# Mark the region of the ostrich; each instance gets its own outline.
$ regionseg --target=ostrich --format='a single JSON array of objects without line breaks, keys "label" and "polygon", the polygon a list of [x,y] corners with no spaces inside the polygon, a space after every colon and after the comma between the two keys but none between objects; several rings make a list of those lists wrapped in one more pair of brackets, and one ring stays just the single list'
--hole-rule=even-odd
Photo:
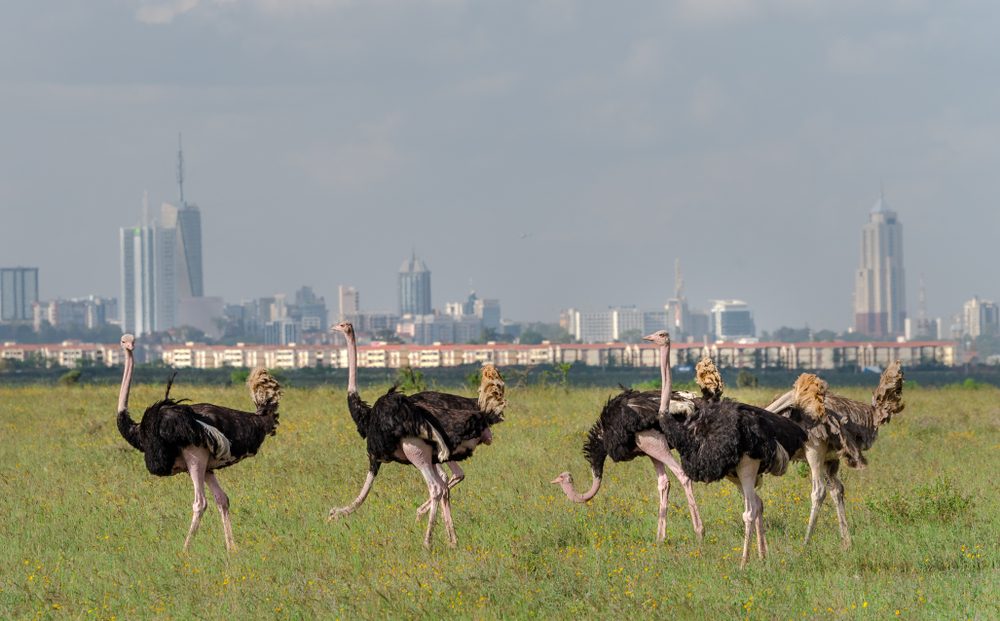
[{"label": "ostrich", "polygon": [[[767,546],[762,517],[763,504],[755,490],[764,472],[779,476],[785,473],[790,456],[797,454],[805,444],[806,434],[799,426],[784,418],[755,407],[730,400],[698,400],[694,414],[685,421],[679,421],[669,413],[671,379],[669,362],[670,338],[665,330],[642,337],[660,346],[662,391],[657,417],[666,442],[678,450],[684,471],[693,481],[712,482],[727,478],[739,487],[744,498],[745,508],[743,515],[745,531],[741,568],[747,565],[751,536],[755,530],[760,558],[766,557]],[[822,408],[822,403],[818,401],[803,407]]]},{"label": "ostrich", "polygon": [[826,410],[818,416],[795,405],[802,393],[817,390],[817,386],[825,387],[826,383],[813,374],[803,374],[796,380],[793,389],[766,406],[767,410],[786,416],[801,426],[809,436],[805,446],[805,458],[810,467],[812,486],[810,515],[805,536],[805,544],[809,542],[827,492],[832,496],[835,503],[843,547],[850,548],[851,540],[847,523],[843,484],[838,475],[841,460],[845,459],[850,467],[860,469],[868,464],[863,452],[870,449],[877,437],[880,426],[889,422],[893,415],[903,410],[904,405],[902,401],[903,373],[898,359],[886,368],[874,393],[870,405],[833,394],[826,396]]},{"label": "ostrich", "polygon": [[[657,477],[659,504],[656,542],[664,541],[666,534],[666,517],[671,483],[666,473],[667,468],[675,475],[685,492],[693,526],[698,542],[702,540],[704,529],[693,493],[692,483],[673,454],[659,427],[657,415],[662,393],[655,391],[640,392],[622,387],[622,392],[607,401],[597,421],[589,431],[582,451],[591,468],[592,487],[582,495],[575,490],[572,475],[568,472],[561,473],[551,483],[559,485],[570,500],[579,503],[584,503],[595,497],[601,486],[604,464],[609,455],[614,462],[626,462],[645,454],[652,461]],[[694,393],[674,392],[674,399],[669,405],[671,414],[681,417],[694,413]]]},{"label": "ostrich", "polygon": [[[370,407],[359,395],[357,384],[357,348],[353,325],[349,322],[341,322],[331,329],[345,334],[348,345],[348,407],[360,436],[367,441],[369,468],[360,493],[348,506],[330,509],[328,520],[340,519],[354,512],[364,502],[383,463],[394,462],[413,465],[420,470],[428,486],[429,498],[417,511],[417,517],[429,512],[424,544],[428,548],[439,504],[444,518],[450,545],[457,543],[450,511],[450,489],[464,479],[464,473],[456,462],[470,457],[478,444],[492,443],[490,426],[503,421],[503,412],[506,405],[502,377],[492,365],[484,365],[478,399],[430,391],[405,396],[392,388]],[[447,482],[441,464],[447,464],[453,475]]]},{"label": "ostrich", "polygon": [[227,551],[235,550],[229,511],[230,503],[215,474],[215,470],[230,466],[257,453],[266,436],[275,434],[278,423],[278,405],[281,394],[281,387],[264,368],[254,369],[247,381],[256,412],[245,412],[206,403],[189,404],[169,398],[173,377],[169,380],[164,398],[147,408],[138,424],[131,417],[128,410],[128,400],[134,364],[133,354],[134,336],[126,333],[120,340],[125,354],[125,364],[118,405],[117,424],[119,432],[128,443],[143,453],[147,470],[155,476],[169,476],[186,471],[192,479],[194,490],[193,516],[183,549],[187,551],[198,529],[207,504],[203,484],[208,483],[220,512]]}]

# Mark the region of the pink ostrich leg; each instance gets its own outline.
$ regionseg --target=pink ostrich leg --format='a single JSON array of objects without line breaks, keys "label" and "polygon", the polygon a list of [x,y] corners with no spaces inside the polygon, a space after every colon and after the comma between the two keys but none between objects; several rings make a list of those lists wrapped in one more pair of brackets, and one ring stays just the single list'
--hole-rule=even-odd
[{"label": "pink ostrich leg", "polygon": [[430,504],[427,528],[424,539],[424,547],[431,547],[431,538],[439,504],[440,504],[450,545],[453,547],[458,543],[451,514],[449,494],[447,486],[439,475],[437,469],[433,463],[433,450],[429,444],[422,440],[415,438],[407,438],[402,441],[401,446],[404,454],[411,463],[420,470],[427,483],[430,497]]},{"label": "pink ostrich leg", "polygon": [[[460,467],[457,462],[449,461],[447,464],[452,473],[450,480],[446,475],[443,467],[439,465],[437,469],[439,476],[442,480],[447,480],[447,487],[450,491],[465,479],[464,471]],[[430,509],[430,500],[423,503],[417,510],[416,515],[418,520],[425,513]]]},{"label": "pink ostrich leg", "polygon": [[327,521],[336,520],[351,514],[364,502],[372,488],[376,475],[374,471],[370,469],[367,474],[363,486],[355,500],[351,502],[348,506],[332,508],[329,513]]},{"label": "pink ostrich leg", "polygon": [[[692,481],[684,472],[681,466],[672,453],[664,435],[657,431],[650,430],[636,433],[636,443],[639,448],[652,459],[669,469],[677,478],[685,492],[694,531],[699,542],[702,541],[704,529],[697,504],[694,497]],[[658,475],[660,471],[658,467],[657,471]],[[667,489],[669,494],[669,484]]]},{"label": "pink ostrich leg", "polygon": [[745,527],[744,542],[740,568],[744,569],[749,558],[749,550],[753,531],[757,529],[758,554],[763,558],[766,554],[763,535],[762,508],[762,502],[757,495],[755,489],[756,479],[761,461],[744,456],[737,467],[738,484],[744,498],[745,510],[743,517]]},{"label": "pink ostrich leg", "polygon": [[230,506],[229,498],[221,486],[214,472],[210,471],[206,473],[205,480],[213,494],[216,504],[219,509],[222,522],[226,547],[228,551],[235,551],[235,546],[229,512]]},{"label": "pink ostrich leg", "polygon": [[207,465],[209,460],[207,450],[200,447],[187,447],[182,450],[182,456],[187,466],[188,471],[191,477],[194,489],[194,501],[192,506],[193,514],[189,531],[184,543],[184,551],[187,551],[199,527],[202,516],[207,506],[207,501],[204,494],[204,487]]}]

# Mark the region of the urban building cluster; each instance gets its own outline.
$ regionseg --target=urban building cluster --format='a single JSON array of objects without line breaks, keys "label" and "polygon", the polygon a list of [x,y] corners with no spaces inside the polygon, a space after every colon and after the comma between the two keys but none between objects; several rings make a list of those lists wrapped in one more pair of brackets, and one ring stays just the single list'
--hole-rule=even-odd
[{"label": "urban building cluster", "polygon": [[[431,270],[414,252],[402,262],[397,276],[398,306],[392,310],[365,310],[358,287],[339,285],[335,313],[310,286],[302,286],[291,296],[281,293],[228,305],[219,297],[206,296],[203,272],[201,210],[184,198],[183,153],[178,149],[178,204],[163,202],[154,218],[145,199],[140,223],[120,229],[120,296],[42,300],[37,267],[0,267],[0,340],[5,341],[4,357],[16,360],[27,350],[12,341],[13,334],[56,328],[70,333],[112,326],[139,336],[166,334],[167,338],[146,339],[165,348],[151,356],[177,366],[248,366],[266,359],[269,366],[339,366],[345,350],[329,329],[331,322],[350,320],[365,347],[372,366],[394,366],[390,359],[418,366],[447,366],[471,358],[504,364],[513,359],[540,362],[642,360],[629,353],[645,334],[667,328],[676,344],[696,348],[723,344],[793,369],[802,358],[774,353],[776,345],[758,337],[753,310],[747,301],[732,299],[712,300],[706,311],[692,307],[686,298],[679,260],[675,267],[675,290],[661,308],[643,309],[633,306],[615,306],[602,310],[565,309],[558,320],[570,344],[517,345],[522,326],[503,317],[499,300],[470,293],[466,299],[448,302],[439,310],[432,305]],[[902,224],[881,194],[862,229],[859,263],[855,278],[852,332],[878,343],[901,341],[900,348],[916,345],[922,357],[949,364],[959,359],[944,339],[968,343],[985,336],[1000,336],[1000,312],[995,302],[972,297],[952,319],[927,317],[924,284],[920,281],[916,318],[906,312]],[[117,357],[100,345],[84,346],[74,341],[37,350],[58,363],[79,359],[106,364],[117,363]],[[811,359],[811,365],[862,362],[867,354],[850,354],[842,343],[828,342],[814,346],[830,355]],[[168,344],[193,338],[211,344],[179,347]],[[729,361],[736,366],[748,364],[742,352]],[[792,345],[794,351],[804,351],[802,344]]]},{"label": "urban building cluster", "polygon": [[[904,342],[900,341],[868,342],[831,341],[798,343],[757,342],[753,343],[677,343],[671,350],[672,365],[690,368],[706,353],[724,367],[756,369],[862,369],[885,365],[898,358],[904,365],[933,364],[952,366],[959,362],[959,344],[955,341]],[[613,343],[595,344],[557,344],[547,342],[535,345],[506,343],[464,344],[390,344],[379,342],[358,346],[358,366],[364,368],[440,368],[489,362],[499,366],[526,365],[580,364],[604,367],[655,367],[659,365],[657,347],[646,344]],[[136,358],[145,362],[159,361],[171,367],[208,369],[262,366],[285,369],[326,367],[347,368],[347,348],[343,345],[311,345],[300,343],[281,345],[247,344],[219,345],[189,342],[177,344],[138,344]],[[6,343],[0,346],[0,360],[23,362],[48,359],[53,365],[68,366],[87,364],[113,366],[121,363],[121,352],[117,344],[93,344],[67,342],[58,344],[28,344]]]}]

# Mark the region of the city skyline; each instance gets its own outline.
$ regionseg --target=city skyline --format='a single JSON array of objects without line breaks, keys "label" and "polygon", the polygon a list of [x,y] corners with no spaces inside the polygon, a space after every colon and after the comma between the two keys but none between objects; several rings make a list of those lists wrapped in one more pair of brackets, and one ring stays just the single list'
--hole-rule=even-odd
[{"label": "city skyline", "polygon": [[1000,226],[994,165],[1000,156],[1000,127],[995,120],[1000,87],[982,78],[1000,68],[992,31],[1000,6],[970,4],[632,2],[619,6],[552,2],[495,5],[461,2],[349,3],[289,1],[280,3],[152,2],[137,6],[100,0],[73,9],[22,3],[5,6],[0,38],[12,53],[0,56],[0,113],[17,120],[0,149],[0,219],[15,231],[0,249],[0,264],[38,266],[43,298],[118,295],[116,227],[133,220],[144,192],[173,199],[176,132],[185,132],[186,186],[202,205],[205,292],[235,301],[308,283],[331,301],[340,282],[363,289],[366,307],[393,309],[400,256],[414,246],[434,271],[436,302],[460,299],[468,290],[490,291],[511,319],[552,319],[565,306],[659,308],[670,295],[670,261],[679,256],[686,262],[687,298],[698,307],[713,299],[743,299],[754,307],[758,330],[806,324],[838,330],[852,325],[858,233],[884,179],[887,198],[906,225],[908,309],[916,308],[914,276],[924,275],[928,316],[952,316],[969,297],[1000,298],[985,252]]}]

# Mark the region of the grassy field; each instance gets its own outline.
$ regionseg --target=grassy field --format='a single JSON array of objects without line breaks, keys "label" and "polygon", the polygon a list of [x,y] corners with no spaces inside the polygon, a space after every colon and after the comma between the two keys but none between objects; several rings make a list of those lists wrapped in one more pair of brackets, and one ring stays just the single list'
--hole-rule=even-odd
[{"label": "grassy field", "polygon": [[[415,522],[415,509],[426,497],[426,486],[413,467],[385,465],[365,506],[342,522],[326,523],[327,510],[355,498],[366,469],[365,446],[352,427],[342,387],[286,391],[278,435],[266,441],[259,455],[219,474],[231,498],[237,553],[226,555],[218,513],[211,502],[190,554],[180,552],[193,501],[189,477],[150,477],[139,455],[118,436],[114,421],[116,387],[0,387],[0,618],[424,618],[434,616],[477,618],[612,618],[645,613],[664,618],[1000,618],[1000,499],[995,479],[1000,471],[1000,389],[907,388],[907,409],[882,431],[866,470],[844,472],[854,547],[841,550],[833,507],[827,504],[809,549],[802,546],[810,488],[805,469],[792,467],[784,478],[766,478],[762,490],[771,556],[739,570],[742,501],[729,483],[695,486],[706,529],[705,543],[696,546],[681,489],[673,485],[666,544],[656,546],[656,484],[649,460],[607,465],[604,489],[588,506],[571,504],[549,480],[570,469],[581,487],[590,477],[579,448],[610,389],[510,388],[507,421],[495,429],[496,441],[466,463],[467,479],[452,494],[459,546],[449,550],[438,528],[433,551],[421,547],[424,522]],[[174,395],[239,407],[249,405],[243,390],[179,385]],[[138,386],[131,395],[135,414],[162,394],[162,387]],[[765,401],[771,393],[733,390],[729,395],[755,404]],[[845,391],[866,399],[868,390]]]}]

